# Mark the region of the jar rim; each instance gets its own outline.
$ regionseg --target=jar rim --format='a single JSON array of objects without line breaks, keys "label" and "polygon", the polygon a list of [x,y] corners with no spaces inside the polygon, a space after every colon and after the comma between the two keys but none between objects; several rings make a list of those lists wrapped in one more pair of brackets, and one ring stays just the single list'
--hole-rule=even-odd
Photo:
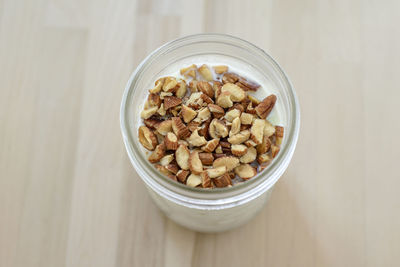
[{"label": "jar rim", "polygon": [[[248,201],[251,199],[250,195],[257,196],[276,183],[287,167],[293,154],[297,142],[300,125],[300,112],[299,103],[294,88],[286,74],[277,62],[268,54],[262,49],[247,41],[240,38],[225,34],[196,34],[183,37],[170,41],[156,49],[143,60],[132,74],[126,85],[121,104],[120,113],[120,124],[125,146],[129,157],[132,164],[145,183],[160,194],[163,194],[176,201],[180,202],[197,204],[212,205],[220,203],[221,201],[225,204],[236,202],[241,199],[231,197],[239,195],[243,195],[243,201]],[[157,171],[134,145],[132,140],[133,136],[128,126],[127,118],[129,96],[135,89],[135,82],[139,75],[144,71],[145,67],[155,60],[159,54],[165,53],[180,46],[196,42],[221,42],[240,45],[264,58],[279,75],[281,80],[285,85],[288,90],[288,96],[291,106],[289,109],[292,118],[290,130],[287,134],[286,142],[283,143],[280,152],[274,160],[269,164],[265,170],[249,180],[231,187],[209,189],[203,188],[193,188],[176,182],[166,177]]]}]

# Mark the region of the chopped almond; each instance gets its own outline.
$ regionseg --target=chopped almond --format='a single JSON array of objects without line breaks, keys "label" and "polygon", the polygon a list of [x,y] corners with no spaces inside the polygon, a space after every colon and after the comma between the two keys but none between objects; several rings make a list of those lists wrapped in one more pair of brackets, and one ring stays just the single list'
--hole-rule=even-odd
[{"label": "chopped almond", "polygon": [[185,81],[181,80],[180,82],[179,80],[178,88],[175,93],[176,96],[180,98],[184,97],[186,94],[187,90],[187,86]]},{"label": "chopped almond", "polygon": [[164,140],[166,147],[167,150],[176,150],[178,147],[178,140],[177,136],[173,133],[172,132],[168,132]]},{"label": "chopped almond", "polygon": [[280,150],[279,146],[271,145],[271,154],[272,158],[275,158],[278,153]]},{"label": "chopped almond", "polygon": [[196,72],[197,66],[194,64],[190,65],[190,66],[180,69],[180,74],[185,76],[186,77],[190,77],[195,78],[196,76]]},{"label": "chopped almond", "polygon": [[157,112],[158,108],[158,106],[154,106],[143,110],[141,113],[141,118],[143,119],[147,119],[149,118]]},{"label": "chopped almond", "polygon": [[219,138],[214,138],[216,139],[213,139],[207,142],[207,144],[202,147],[203,151],[208,152],[213,152],[215,150],[219,143]]},{"label": "chopped almond", "polygon": [[240,158],[240,162],[243,163],[249,163],[253,162],[256,158],[257,157],[257,153],[256,148],[252,147],[249,147],[245,155],[241,156]]},{"label": "chopped almond", "polygon": [[204,136],[207,139],[209,139],[209,133],[208,135],[209,126],[211,122],[211,120],[209,119],[203,123],[198,129],[198,132],[200,136]]},{"label": "chopped almond", "polygon": [[218,145],[216,149],[215,148],[215,153],[220,154],[222,154],[223,153],[221,145]]},{"label": "chopped almond", "polygon": [[197,83],[199,82],[195,80],[191,80],[193,81],[189,82],[189,86],[188,84],[191,93],[198,92]]},{"label": "chopped almond", "polygon": [[264,153],[266,154],[261,154],[257,156],[257,162],[260,164],[262,164],[270,161],[271,159],[271,158],[268,154]]},{"label": "chopped almond", "polygon": [[234,102],[239,102],[243,100],[246,96],[246,92],[243,89],[236,85],[231,83],[227,83],[222,86],[221,91],[222,95],[225,92],[229,92],[231,96],[231,100]]},{"label": "chopped almond", "polygon": [[148,119],[143,120],[144,124],[148,127],[154,129],[158,128],[157,127],[161,122],[161,120],[157,119],[150,118]]},{"label": "chopped almond", "polygon": [[212,165],[213,161],[214,161],[214,157],[212,153],[199,153],[199,157],[203,165],[209,166]]},{"label": "chopped almond", "polygon": [[159,93],[161,90],[164,83],[164,79],[160,79],[155,82],[155,87],[152,89],[148,91],[151,93]]},{"label": "chopped almond", "polygon": [[225,113],[223,108],[217,105],[213,104],[209,104],[208,107],[211,113],[213,114],[214,118],[219,118],[223,116],[224,114]]},{"label": "chopped almond", "polygon": [[185,105],[182,105],[181,114],[183,119],[185,123],[189,123],[191,121],[197,116],[197,112],[189,107]]},{"label": "chopped almond", "polygon": [[172,174],[171,173],[165,166],[164,166],[157,164],[153,165],[155,166],[155,168],[163,174],[167,176]]},{"label": "chopped almond", "polygon": [[229,136],[232,136],[239,133],[241,128],[241,122],[239,117],[236,117],[232,122],[231,129],[229,133]]},{"label": "chopped almond", "polygon": [[148,159],[151,163],[155,163],[160,161],[161,159],[165,154],[166,148],[164,143],[160,143],[162,144],[157,145],[155,149],[149,157]]},{"label": "chopped almond", "polygon": [[177,163],[180,167],[181,169],[185,170],[189,170],[189,159],[190,153],[187,147],[183,145],[179,145],[179,146],[175,153],[175,158]]},{"label": "chopped almond", "polygon": [[261,144],[259,144],[256,146],[257,154],[263,154],[269,151],[271,146],[271,142],[269,138],[267,136],[263,136],[263,140]]},{"label": "chopped almond", "polygon": [[172,163],[165,166],[165,168],[169,171],[174,174],[178,174],[177,173],[179,170],[178,166],[177,165],[177,164]]},{"label": "chopped almond", "polygon": [[198,147],[199,146],[205,145],[207,142],[207,140],[203,137],[205,136],[201,136],[198,134],[198,130],[195,130],[190,136],[187,140],[188,141],[190,145]]},{"label": "chopped almond", "polygon": [[239,118],[241,113],[238,109],[234,109],[229,111],[225,114],[224,118],[228,121],[231,122],[236,118]]},{"label": "chopped almond", "polygon": [[199,122],[195,121],[192,120],[192,121],[187,124],[187,126],[190,132],[192,132],[198,129],[198,128],[200,124]]},{"label": "chopped almond", "polygon": [[232,144],[240,144],[244,142],[249,139],[250,135],[250,131],[249,130],[245,130],[240,132],[239,133],[228,138],[228,142]]},{"label": "chopped almond", "polygon": [[226,148],[230,149],[231,148],[231,144],[228,142],[224,141],[220,141],[220,144],[222,148]]},{"label": "chopped almond", "polygon": [[194,174],[190,174],[186,181],[186,185],[190,186],[191,187],[195,187],[203,183],[202,182],[201,176]]},{"label": "chopped almond", "polygon": [[203,170],[203,166],[201,161],[199,157],[199,153],[197,152],[191,152],[189,158],[189,168],[192,173],[196,174],[200,174]]},{"label": "chopped almond", "polygon": [[202,182],[202,187],[204,188],[208,188],[212,187],[211,180],[207,172],[202,172],[200,176],[201,176]]},{"label": "chopped almond", "polygon": [[229,135],[228,129],[223,122],[217,119],[213,119],[211,122],[209,129],[210,136],[213,138],[216,138],[221,137],[223,138]]},{"label": "chopped almond", "polygon": [[276,143],[277,145],[281,145],[282,143],[283,138],[284,134],[284,128],[280,126],[275,126]]},{"label": "chopped almond", "polygon": [[203,64],[198,70],[198,71],[203,78],[208,81],[212,81],[213,80],[213,76],[210,70],[207,65]]},{"label": "chopped almond", "polygon": [[230,92],[224,91],[226,92],[221,92],[221,94],[217,97],[216,101],[217,105],[218,105],[223,108],[228,108],[233,106],[233,103],[231,99],[231,95]]},{"label": "chopped almond", "polygon": [[220,95],[222,86],[223,84],[221,82],[217,81],[213,81],[214,97],[215,99]]},{"label": "chopped almond", "polygon": [[162,102],[158,110],[157,111],[158,114],[162,116],[165,116],[166,115],[166,111],[164,107],[164,105]]},{"label": "chopped almond", "polygon": [[141,126],[140,128],[139,126],[138,136],[139,134],[139,141],[145,148],[149,150],[153,150],[155,149],[158,142],[157,143],[157,139],[155,135],[150,129],[145,126]]},{"label": "chopped almond", "polygon": [[213,97],[214,95],[214,91],[211,85],[206,81],[199,81],[197,84],[197,89],[203,93],[210,97]]},{"label": "chopped almond", "polygon": [[160,159],[160,164],[163,166],[165,166],[169,164],[174,160],[174,155],[172,154],[168,154],[170,155],[166,155]]},{"label": "chopped almond", "polygon": [[165,80],[163,87],[162,86],[163,91],[168,92],[175,92],[177,89],[178,83],[176,79],[172,77],[167,77]]},{"label": "chopped almond", "polygon": [[214,102],[212,98],[211,98],[207,95],[203,93],[202,95],[201,93],[201,98],[204,102],[203,105],[206,104],[213,104]]},{"label": "chopped almond", "polygon": [[253,147],[257,145],[253,140],[250,139],[244,142],[244,144],[248,147]]},{"label": "chopped almond", "polygon": [[185,170],[179,170],[176,174],[177,179],[181,182],[183,183],[185,182],[187,177],[190,173],[189,171]]},{"label": "chopped almond", "polygon": [[160,107],[161,103],[161,100],[159,95],[154,93],[150,93],[148,97],[148,100],[147,100],[150,106],[155,106]]},{"label": "chopped almond", "polygon": [[221,74],[228,71],[228,66],[224,65],[216,65],[218,66],[213,66],[213,68],[216,74]]},{"label": "chopped almond", "polygon": [[246,146],[242,144],[235,144],[237,145],[232,145],[231,147],[231,151],[233,155],[237,156],[241,156],[245,155],[248,149],[247,146]]},{"label": "chopped almond", "polygon": [[223,157],[216,159],[213,163],[213,167],[216,168],[222,166],[226,166],[228,172],[232,170],[239,165],[239,159],[235,157],[229,156],[225,156],[227,157]]},{"label": "chopped almond", "polygon": [[264,130],[264,136],[270,137],[271,136],[275,133],[275,127],[267,120],[266,119]]},{"label": "chopped almond", "polygon": [[254,117],[252,114],[243,112],[240,116],[241,124],[247,125],[251,125]]},{"label": "chopped almond", "polygon": [[222,80],[224,84],[229,83],[234,83],[238,81],[239,80],[239,76],[237,74],[233,73],[225,73],[222,78]]},{"label": "chopped almond", "polygon": [[216,187],[225,187],[231,185],[232,185],[231,179],[229,174],[227,173],[225,173],[225,174],[221,176],[214,179],[213,180]]},{"label": "chopped almond", "polygon": [[182,103],[182,99],[174,96],[169,96],[164,98],[164,109],[167,110],[173,107],[180,105]]},{"label": "chopped almond", "polygon": [[221,166],[219,167],[207,169],[204,171],[207,172],[210,178],[215,178],[222,175],[227,172],[227,170],[226,166]]},{"label": "chopped almond", "polygon": [[209,107],[205,107],[200,110],[199,111],[197,115],[197,118],[201,121],[199,122],[203,122],[209,119],[210,117],[211,119],[211,114],[209,109],[207,108]]},{"label": "chopped almond", "polygon": [[178,138],[183,139],[188,138],[186,137],[190,136],[190,133],[188,129],[184,124],[179,117],[172,117],[172,129]]},{"label": "chopped almond", "polygon": [[240,177],[245,180],[247,180],[253,177],[257,174],[257,170],[255,168],[248,164],[241,164],[241,165],[235,168],[234,170],[236,174]]},{"label": "chopped almond", "polygon": [[265,123],[265,120],[261,119],[255,119],[255,120],[252,125],[250,132],[251,132],[251,138],[255,143],[260,144],[262,143],[263,139]]}]

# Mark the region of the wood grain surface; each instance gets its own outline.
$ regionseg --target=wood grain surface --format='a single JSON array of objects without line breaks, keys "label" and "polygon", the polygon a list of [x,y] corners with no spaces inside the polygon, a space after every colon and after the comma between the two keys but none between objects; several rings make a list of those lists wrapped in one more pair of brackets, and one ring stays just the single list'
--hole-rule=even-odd
[{"label": "wood grain surface", "polygon": [[[395,0],[284,1],[138,0],[121,1],[105,0],[0,0],[0,267],[89,266],[307,266],[400,266],[400,175],[398,170],[400,155],[399,87],[400,51],[400,2]],[[183,228],[166,219],[151,201],[142,182],[130,164],[123,145],[119,124],[119,106],[126,81],[139,62],[150,52],[165,42],[178,37],[201,32],[216,32],[232,34],[252,42],[270,53],[288,73],[297,91],[301,104],[302,122],[298,146],[291,164],[276,186],[269,203],[257,217],[241,228],[221,234],[199,234]]]}]

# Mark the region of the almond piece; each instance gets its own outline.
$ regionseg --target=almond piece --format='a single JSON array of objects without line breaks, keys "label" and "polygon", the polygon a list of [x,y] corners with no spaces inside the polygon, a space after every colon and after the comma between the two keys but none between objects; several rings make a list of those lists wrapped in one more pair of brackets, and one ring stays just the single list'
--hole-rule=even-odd
[{"label": "almond piece", "polygon": [[221,89],[223,84],[221,82],[217,81],[213,81],[213,82],[214,98],[216,99],[220,94],[221,93]]},{"label": "almond piece", "polygon": [[145,126],[140,126],[138,132],[139,137],[139,141],[146,149],[150,150],[154,150],[155,149],[158,142],[157,143],[157,139],[155,135],[150,129]]},{"label": "almond piece", "polygon": [[202,109],[198,111],[197,118],[201,121],[199,122],[203,122],[209,119],[210,117],[211,119],[211,114],[209,109],[207,108],[209,107],[206,107],[202,108]]},{"label": "almond piece", "polygon": [[189,123],[191,121],[197,116],[197,112],[192,109],[189,107],[185,105],[182,105],[181,114],[185,123]]},{"label": "almond piece", "polygon": [[163,143],[165,138],[164,137],[164,136],[157,132],[157,131],[153,132],[155,133],[158,143],[158,144]]},{"label": "almond piece", "polygon": [[266,154],[261,154],[257,156],[257,162],[260,164],[262,164],[270,161],[271,159],[271,158],[268,154],[264,153]]},{"label": "almond piece", "polygon": [[210,111],[213,114],[214,118],[216,114],[221,115],[220,117],[222,117],[224,114],[225,113],[223,108],[217,105],[213,104],[209,104],[208,107]]},{"label": "almond piece", "polygon": [[202,150],[206,152],[213,152],[216,148],[218,146],[219,142],[220,139],[218,138],[214,138],[216,139],[213,139],[207,142],[207,144],[202,147]]},{"label": "almond piece", "polygon": [[245,155],[241,156],[240,158],[240,162],[243,163],[249,163],[253,162],[256,158],[257,157],[257,153],[256,148],[252,147],[249,147]]},{"label": "almond piece", "polygon": [[211,178],[215,178],[222,175],[227,172],[227,170],[226,166],[219,166],[221,167],[207,169],[205,172],[207,172],[208,176]]},{"label": "almond piece", "polygon": [[209,126],[211,122],[211,120],[209,119],[203,123],[198,129],[198,132],[200,136],[204,136],[207,139],[209,139],[209,133],[208,135]]},{"label": "almond piece", "polygon": [[228,142],[224,141],[220,141],[220,144],[222,148],[226,148],[230,149],[231,148],[231,144]]},{"label": "almond piece", "polygon": [[164,98],[164,109],[167,110],[173,107],[180,105],[182,103],[182,99],[179,98],[174,96],[168,96]]},{"label": "almond piece", "polygon": [[211,180],[207,172],[202,172],[200,176],[201,176],[202,182],[202,187],[204,188],[208,188],[212,187]]},{"label": "almond piece", "polygon": [[192,121],[188,123],[187,126],[190,132],[192,132],[199,128],[200,123],[195,121]]},{"label": "almond piece", "polygon": [[214,91],[211,85],[206,81],[199,81],[197,84],[197,89],[203,93],[210,97],[213,97],[214,95]]},{"label": "almond piece", "polygon": [[231,122],[236,118],[239,118],[241,113],[238,109],[233,109],[229,111],[225,114],[224,118],[228,121]]},{"label": "almond piece", "polygon": [[162,116],[165,116],[166,114],[166,110],[164,109],[164,105],[162,102],[161,105],[159,109],[157,111],[158,114]]},{"label": "almond piece", "polygon": [[167,77],[165,80],[163,87],[162,86],[163,91],[168,92],[175,92],[177,89],[178,82],[177,81],[174,77]]},{"label": "almond piece", "polygon": [[246,110],[246,112],[252,114],[256,114],[256,112],[255,108],[254,108],[252,103],[250,102],[247,107]]},{"label": "almond piece", "polygon": [[216,65],[218,66],[213,66],[213,68],[216,74],[221,74],[228,71],[228,66],[224,65]]},{"label": "almond piece", "polygon": [[265,120],[261,119],[255,119],[250,130],[251,136],[251,138],[255,143],[260,144],[263,142],[264,129],[265,125]]},{"label": "almond piece", "polygon": [[279,146],[273,145],[271,145],[271,154],[272,158],[275,158],[278,153],[280,150]]},{"label": "almond piece", "polygon": [[[201,94],[203,93],[199,92],[195,92],[191,94],[189,98],[186,102],[185,104],[188,106],[201,106],[203,100],[201,98]],[[201,104],[198,103],[200,103],[199,101],[201,100]]]},{"label": "almond piece", "polygon": [[198,67],[194,64],[190,65],[190,66],[180,69],[180,74],[185,76],[186,77],[190,77],[194,78],[196,77],[196,73],[195,71],[197,68]]},{"label": "almond piece", "polygon": [[250,131],[249,130],[245,130],[240,132],[239,133],[228,138],[228,142],[232,144],[240,144],[244,142],[249,139],[250,135]]},{"label": "almond piece", "polygon": [[284,128],[280,126],[275,126],[276,143],[277,145],[281,145],[282,143],[283,138],[284,134]]},{"label": "almond piece", "polygon": [[185,81],[181,80],[180,80],[178,85],[178,89],[176,90],[175,95],[180,98],[184,97],[186,94],[187,90],[187,86]]},{"label": "almond piece", "polygon": [[197,84],[198,82],[197,80],[193,80],[189,82],[188,86],[190,90],[191,93],[198,92]]},{"label": "almond piece", "polygon": [[161,122],[157,127],[156,129],[158,133],[164,136],[168,134],[167,133],[172,131],[172,120],[168,120]]},{"label": "almond piece", "polygon": [[189,144],[186,140],[178,140],[178,144],[181,145],[187,146],[188,148]]},{"label": "almond piece", "polygon": [[218,137],[222,137],[223,138],[228,136],[229,132],[228,133],[228,128],[226,126],[222,121],[218,120],[216,120],[214,124],[216,133]]},{"label": "almond piece", "polygon": [[228,172],[232,170],[239,165],[239,159],[235,157],[231,156],[226,156],[224,157],[219,158],[215,160],[214,159],[213,166],[215,168],[223,166],[226,166]]},{"label": "almond piece", "polygon": [[260,85],[254,82],[248,80],[242,77],[239,77],[239,79],[235,84],[242,88],[246,91],[256,91],[260,86]]},{"label": "almond piece", "polygon": [[248,95],[248,99],[251,101],[254,106],[257,106],[260,102],[258,99],[251,95]]},{"label": "almond piece", "polygon": [[241,112],[240,121],[241,119],[241,124],[247,125],[251,125],[252,123],[252,121],[254,116],[252,114],[243,112],[242,114]]},{"label": "almond piece", "polygon": [[226,92],[221,92],[221,94],[217,97],[216,101],[217,105],[218,105],[223,108],[228,108],[232,106],[233,106],[233,101],[232,103],[230,92],[224,91]]},{"label": "almond piece", "polygon": [[172,117],[172,129],[173,131],[179,139],[184,139],[191,135],[188,129],[184,124],[179,117]]},{"label": "almond piece", "polygon": [[[217,152],[215,154],[213,154],[214,158],[216,159],[224,157],[228,156],[226,155],[228,154],[224,154],[222,150],[222,147],[221,149],[221,153],[217,153]],[[216,152],[217,150],[218,148],[217,147]]]},{"label": "almond piece", "polygon": [[244,112],[244,108],[242,104],[240,103],[236,103],[227,111],[233,110],[231,109],[236,109],[240,111],[241,113]]},{"label": "almond piece", "polygon": [[167,150],[176,150],[178,147],[178,140],[177,136],[173,133],[172,132],[168,132],[164,140],[166,147]]},{"label": "almond piece", "polygon": [[215,153],[220,154],[222,154],[223,153],[221,145],[218,145],[216,149],[215,148]]},{"label": "almond piece", "polygon": [[171,174],[171,172],[164,166],[158,164],[154,164],[155,167],[158,171],[167,176]]},{"label": "almond piece", "polygon": [[257,174],[257,170],[255,168],[248,164],[241,164],[241,165],[235,168],[234,170],[237,175],[241,178],[245,180],[247,180],[253,177]]},{"label": "almond piece", "polygon": [[203,166],[201,161],[199,157],[199,153],[197,152],[191,152],[189,158],[189,168],[191,172],[195,174],[200,174],[202,171],[203,173]]},{"label": "almond piece", "polygon": [[253,147],[257,145],[253,140],[250,139],[244,142],[244,144],[248,147]]},{"label": "almond piece", "polygon": [[199,153],[199,157],[203,165],[209,166],[212,165],[212,164],[214,160],[214,155],[213,157],[212,153]]},{"label": "almond piece", "polygon": [[244,125],[242,124],[240,129],[241,131],[248,130],[251,128],[251,125]]},{"label": "almond piece", "polygon": [[187,147],[183,145],[179,145],[179,146],[175,153],[175,158],[177,163],[181,169],[185,170],[189,170],[189,159],[190,153]]},{"label": "almond piece", "polygon": [[258,116],[263,119],[267,118],[270,113],[272,110],[276,102],[277,98],[276,96],[272,94],[264,99],[261,103],[256,106],[255,110]]},{"label": "almond piece", "polygon": [[166,79],[158,79],[155,83],[155,87],[152,89],[148,91],[151,93],[159,93],[161,90],[164,83],[164,80]]},{"label": "almond piece", "polygon": [[229,83],[233,83],[233,84],[239,80],[239,76],[237,74],[233,73],[225,73],[222,77],[222,81],[224,84]]},{"label": "almond piece", "polygon": [[155,149],[149,157],[148,159],[151,163],[155,163],[160,161],[162,157],[164,157],[166,150],[165,144],[164,143],[160,143],[162,144],[157,145]]},{"label": "almond piece", "polygon": [[183,183],[185,182],[187,177],[190,173],[189,171],[185,170],[179,170],[176,174],[177,179],[181,182]]},{"label": "almond piece", "polygon": [[229,133],[229,136],[232,136],[240,132],[241,126],[241,121],[239,117],[236,117],[232,122],[231,129]]},{"label": "almond piece", "polygon": [[161,120],[157,119],[150,118],[143,120],[144,124],[148,127],[154,129],[158,128],[157,127],[161,122]]},{"label": "almond piece", "polygon": [[141,118],[143,119],[147,119],[149,118],[157,112],[158,108],[158,106],[152,106],[154,107],[150,107],[146,109],[143,109],[141,113]]},{"label": "almond piece", "polygon": [[164,100],[165,97],[171,96],[174,94],[171,92],[161,92],[160,95],[160,99],[163,100]]},{"label": "almond piece", "polygon": [[198,134],[198,130],[196,129],[190,136],[187,140],[188,141],[190,145],[198,147],[198,146],[202,146],[206,144],[207,142],[207,140],[203,137],[205,136],[201,136]]},{"label": "almond piece", "polygon": [[163,166],[165,166],[169,164],[174,160],[174,155],[172,154],[168,154],[170,155],[166,155],[160,159],[160,164]]},{"label": "almond piece", "polygon": [[271,136],[275,133],[275,127],[267,120],[266,119],[264,130],[264,136],[270,137]]},{"label": "almond piece", "polygon": [[188,185],[190,187],[195,187],[201,184],[202,184],[202,180],[201,176],[194,174],[190,174],[186,181],[186,185]]},{"label": "almond piece", "polygon": [[212,98],[211,98],[207,95],[203,93],[202,95],[201,93],[201,98],[203,101],[204,102],[203,105],[206,104],[213,104],[214,102]]},{"label": "almond piece", "polygon": [[232,185],[231,179],[229,174],[227,173],[226,173],[221,176],[214,179],[213,180],[214,183],[216,187],[220,187],[218,188],[225,187],[231,185]]},{"label": "almond piece", "polygon": [[150,93],[148,97],[148,100],[147,100],[150,106],[155,106],[160,107],[161,103],[161,100],[159,95],[154,93]]},{"label": "almond piece", "polygon": [[270,149],[271,145],[271,141],[270,140],[267,136],[263,136],[263,140],[261,144],[259,144],[256,146],[257,154],[262,154],[267,153]]},{"label": "almond piece", "polygon": [[239,102],[246,98],[246,93],[243,89],[236,85],[231,83],[227,83],[223,85],[221,89],[221,94],[223,94],[225,92],[229,92],[231,96],[231,100],[234,102]]},{"label": "almond piece", "polygon": [[212,81],[213,80],[213,76],[210,70],[207,65],[203,64],[198,70],[198,71],[203,78],[208,81]]},{"label": "almond piece", "polygon": [[176,175],[179,170],[178,166],[176,165],[178,164],[171,163],[173,164],[169,164],[164,167],[170,172]]},{"label": "almond piece", "polygon": [[242,156],[246,154],[248,149],[247,146],[246,146],[242,144],[236,144],[231,146],[231,151],[233,155],[238,156]]}]

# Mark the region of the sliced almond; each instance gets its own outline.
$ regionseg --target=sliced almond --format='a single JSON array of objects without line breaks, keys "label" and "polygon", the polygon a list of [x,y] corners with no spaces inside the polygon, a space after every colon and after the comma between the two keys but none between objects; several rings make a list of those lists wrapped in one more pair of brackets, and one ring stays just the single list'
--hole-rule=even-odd
[{"label": "sliced almond", "polygon": [[203,93],[210,97],[214,97],[214,91],[211,85],[206,81],[199,81],[197,84],[197,89]]},{"label": "sliced almond", "polygon": [[174,96],[169,96],[164,98],[164,109],[167,110],[173,107],[180,105],[182,103],[182,99]]},{"label": "sliced almond", "polygon": [[229,136],[232,136],[239,133],[241,128],[241,121],[239,117],[236,117],[232,122],[231,129],[229,133]]},{"label": "sliced almond", "polygon": [[189,107],[185,105],[182,105],[181,114],[185,123],[189,123],[192,120],[197,116],[197,112]]},{"label": "sliced almond", "polygon": [[222,78],[222,81],[224,84],[229,83],[234,83],[238,81],[239,80],[239,76],[237,74],[233,73],[225,73]]},{"label": "sliced almond", "polygon": [[267,97],[261,102],[256,106],[255,110],[258,116],[263,119],[267,118],[274,106],[277,99],[277,98],[274,94],[271,95]]},{"label": "sliced almond", "polygon": [[211,71],[210,70],[207,65],[203,64],[198,70],[198,71],[203,78],[208,81],[212,81],[213,80],[213,76]]},{"label": "sliced almond", "polygon": [[154,106],[143,110],[141,113],[141,118],[143,119],[147,119],[149,118],[157,112],[158,108],[158,106]]},{"label": "sliced almond", "polygon": [[256,146],[257,154],[262,154],[267,153],[270,149],[271,145],[271,141],[270,140],[267,136],[263,136],[263,140],[261,144],[259,144]]},{"label": "sliced almond", "polygon": [[212,153],[199,153],[199,157],[203,165],[209,166],[212,165],[212,164],[214,160],[214,155],[213,157]]},{"label": "sliced almond", "polygon": [[249,147],[245,155],[241,156],[240,158],[240,162],[243,163],[249,163],[253,162],[256,158],[257,157],[257,153],[256,148],[252,147]]},{"label": "sliced almond", "polygon": [[172,120],[168,120],[161,122],[157,127],[157,132],[164,136],[169,132],[173,131],[172,130]]},{"label": "sliced almond", "polygon": [[148,159],[151,163],[155,163],[160,161],[163,156],[165,155],[166,149],[165,145],[166,144],[162,143],[158,145],[157,145],[155,149],[149,157]]},{"label": "sliced almond", "polygon": [[278,154],[280,150],[279,146],[273,145],[271,145],[271,154],[272,158],[275,158],[277,154]]},{"label": "sliced almond", "polygon": [[245,130],[240,132],[239,133],[228,138],[228,142],[232,144],[240,144],[244,142],[249,139],[250,135],[250,131],[249,130]]},{"label": "sliced almond", "polygon": [[242,144],[235,144],[237,145],[232,145],[231,147],[231,151],[233,155],[238,156],[242,156],[246,154],[248,149],[247,146],[246,146]]},{"label": "sliced almond", "polygon": [[216,74],[221,74],[228,71],[228,66],[224,65],[216,65],[218,66],[213,66],[213,68]]},{"label": "sliced almond", "polygon": [[243,112],[240,116],[241,124],[247,125],[251,125],[254,117],[253,114]]},{"label": "sliced almond", "polygon": [[187,177],[190,173],[188,170],[179,170],[176,174],[177,179],[181,182],[183,183],[185,182]]},{"label": "sliced almond", "polygon": [[222,175],[227,172],[227,170],[226,166],[219,166],[221,167],[211,168],[206,170],[205,172],[207,172],[210,178],[215,178]]},{"label": "sliced almond", "polygon": [[215,168],[223,166],[226,166],[228,172],[232,170],[239,165],[239,159],[235,157],[229,156],[225,156],[227,157],[222,157],[215,160],[214,159],[213,166]]},{"label": "sliced almond", "polygon": [[175,95],[180,98],[184,97],[186,95],[187,91],[187,86],[185,81],[181,80],[180,80],[178,85],[178,89],[176,90]]},{"label": "sliced almond", "polygon": [[191,187],[195,187],[201,184],[202,184],[202,180],[201,176],[194,174],[190,174],[186,181],[186,185],[187,185]]},{"label": "sliced almond", "polygon": [[168,154],[170,155],[166,155],[160,159],[160,164],[163,166],[165,166],[169,164],[174,160],[174,155],[172,154]]},{"label": "sliced almond", "polygon": [[164,167],[170,172],[176,175],[179,170],[178,166],[176,165],[178,164],[171,163],[173,164],[169,164]]},{"label": "sliced almond", "polygon": [[201,121],[199,122],[203,122],[209,119],[210,117],[211,119],[211,114],[209,109],[207,108],[209,107],[206,107],[202,108],[202,109],[198,111],[197,118]]},{"label": "sliced almond", "polygon": [[195,130],[190,136],[187,140],[188,141],[190,145],[198,147],[198,146],[202,146],[206,144],[207,142],[207,141],[204,136],[200,136],[198,133],[198,130]]},{"label": "sliced almond", "polygon": [[227,83],[222,86],[221,91],[222,95],[225,92],[229,92],[231,96],[231,100],[234,102],[239,102],[246,98],[246,93],[243,89],[236,85],[231,83]]},{"label": "sliced almond", "polygon": [[257,156],[257,162],[260,164],[262,164],[270,161],[271,159],[271,158],[268,154],[264,153],[266,154],[261,154]]},{"label": "sliced almond", "polygon": [[200,176],[201,176],[202,182],[202,187],[204,188],[208,188],[212,187],[212,185],[211,180],[207,172],[202,172]]},{"label": "sliced almond", "polygon": [[223,108],[228,108],[233,106],[233,101],[232,103],[230,92],[224,91],[226,92],[221,92],[221,94],[217,97],[216,101],[217,105],[218,105]]},{"label": "sliced almond", "polygon": [[179,139],[184,139],[191,135],[188,129],[184,124],[179,117],[172,117],[172,129],[173,131]]},{"label": "sliced almond", "polygon": [[139,141],[146,149],[150,150],[154,150],[155,149],[157,144],[158,144],[157,139],[155,135],[150,129],[145,126],[140,126],[138,132],[139,137]]},{"label": "sliced almond", "polygon": [[266,120],[264,128],[264,136],[270,137],[271,136],[275,133],[275,127],[267,120]]},{"label": "sliced almond", "polygon": [[181,169],[185,170],[189,170],[189,159],[190,153],[187,147],[183,145],[179,145],[179,146],[175,153],[175,158],[177,163]]},{"label": "sliced almond", "polygon": [[232,185],[232,182],[229,174],[227,173],[226,173],[221,176],[214,179],[213,180],[215,186],[220,188]]},{"label": "sliced almond", "polygon": [[219,138],[215,138],[207,142],[207,144],[202,147],[202,150],[206,152],[213,152],[216,148],[218,146],[220,138],[219,140]]},{"label": "sliced almond", "polygon": [[241,165],[235,168],[234,170],[237,175],[241,178],[245,180],[247,180],[253,177],[257,174],[257,170],[255,168],[248,164],[241,164]]},{"label": "sliced almond", "polygon": [[173,133],[172,132],[168,132],[164,140],[166,147],[167,150],[176,150],[178,147],[178,140],[177,136]]},{"label": "sliced almond", "polygon": [[189,168],[192,173],[196,174],[200,174],[203,170],[203,165],[199,157],[199,153],[197,152],[191,152],[189,158]]},{"label": "sliced almond", "polygon": [[283,138],[284,134],[284,128],[280,126],[275,126],[276,143],[277,145],[281,145],[282,143]]},{"label": "sliced almond", "polygon": [[229,111],[225,114],[224,118],[228,121],[231,122],[236,118],[239,118],[241,113],[238,109],[233,109]]},{"label": "sliced almond", "polygon": [[251,134],[251,138],[255,143],[260,144],[263,142],[264,129],[265,125],[265,120],[261,119],[255,119],[250,130]]},{"label": "sliced almond", "polygon": [[253,147],[257,145],[253,140],[250,139],[244,142],[244,144],[248,147]]}]

